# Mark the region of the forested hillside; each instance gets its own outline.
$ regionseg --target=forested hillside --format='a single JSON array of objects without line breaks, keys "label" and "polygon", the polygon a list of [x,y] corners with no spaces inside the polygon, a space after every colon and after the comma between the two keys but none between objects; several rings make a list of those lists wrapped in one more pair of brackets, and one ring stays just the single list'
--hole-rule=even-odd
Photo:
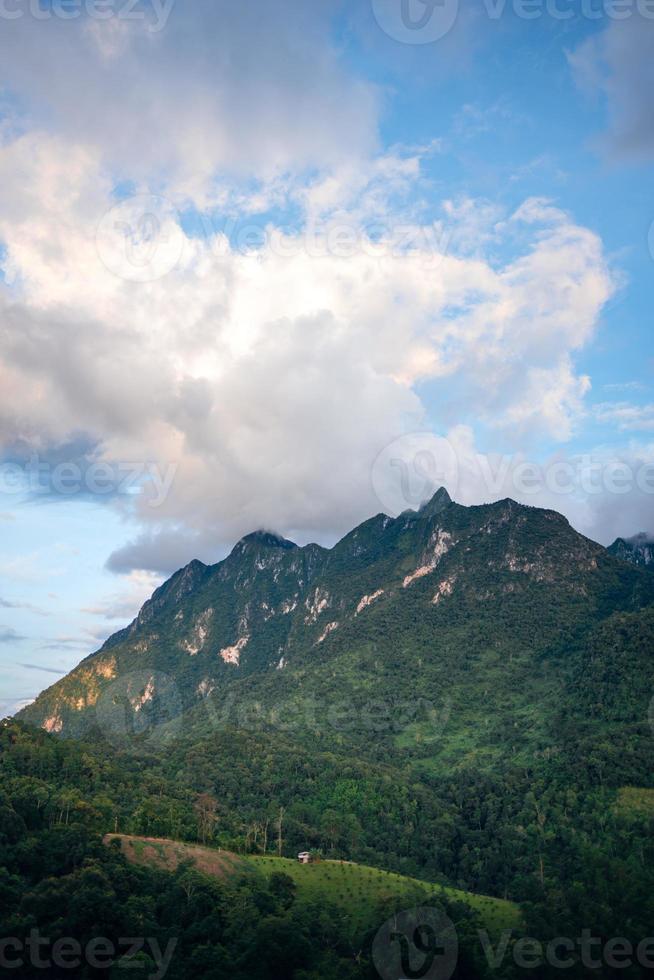
[{"label": "forested hillside", "polygon": [[[91,881],[122,896],[134,891],[128,905],[168,936],[186,868],[163,874],[151,868],[127,870],[121,856],[100,846],[102,834],[117,833],[201,843],[240,855],[290,857],[305,849],[328,860],[347,860],[447,888],[504,899],[520,906],[522,930],[546,940],[591,929],[600,937],[625,937],[636,944],[649,934],[654,916],[654,736],[649,720],[654,685],[654,577],[581,536],[559,515],[505,501],[484,507],[460,508],[441,492],[423,508],[393,520],[380,516],[359,527],[333,549],[299,548],[268,533],[249,536],[217,567],[193,563],[160,588],[133,623],[2,730],[2,817],[7,925],[31,922],[43,888],[53,896]],[[291,931],[312,948],[268,975],[247,957],[262,942],[278,943],[259,921],[246,943],[225,910],[209,928],[205,906],[192,904],[184,941],[198,958],[198,935],[250,977],[368,976],[370,936],[355,951],[332,933],[344,910],[309,909],[306,900],[279,908],[268,880],[244,876],[198,887],[208,903],[255,902],[276,920],[275,937]],[[488,963],[478,961],[476,909],[464,903],[462,933],[471,930],[464,976],[483,976]],[[310,940],[315,919],[333,923]],[[381,925],[394,900],[374,913]]]}]

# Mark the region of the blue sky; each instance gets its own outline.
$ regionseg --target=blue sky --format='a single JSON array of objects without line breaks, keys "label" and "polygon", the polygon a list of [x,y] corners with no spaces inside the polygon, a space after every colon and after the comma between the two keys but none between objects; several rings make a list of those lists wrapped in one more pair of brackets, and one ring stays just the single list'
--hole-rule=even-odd
[{"label": "blue sky", "polygon": [[[0,714],[31,698],[129,620],[159,581],[193,557],[218,561],[241,535],[261,525],[298,539],[329,543],[376,510],[400,510],[441,481],[465,504],[509,495],[560,510],[583,532],[600,541],[653,529],[654,395],[652,388],[654,88],[654,17],[645,0],[617,8],[609,2],[507,4],[404,1],[414,28],[402,26],[402,0],[374,0],[224,4],[200,0],[129,7],[117,0],[103,21],[89,2],[64,20],[57,5],[18,4],[0,39]],[[524,483],[525,464],[537,468],[530,487]]]}]

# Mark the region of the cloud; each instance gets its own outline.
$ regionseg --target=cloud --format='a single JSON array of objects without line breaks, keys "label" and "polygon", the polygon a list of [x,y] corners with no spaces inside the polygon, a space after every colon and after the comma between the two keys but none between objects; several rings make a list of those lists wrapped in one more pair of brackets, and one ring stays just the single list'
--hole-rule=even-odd
[{"label": "cloud", "polygon": [[293,0],[279,0],[274,4],[218,4],[211,0],[176,3],[166,28],[153,32],[151,21],[37,19],[28,16],[5,23],[0,39],[0,86],[18,96],[32,128],[49,127],[71,143],[83,143],[99,153],[112,172],[134,179],[173,178],[193,196],[212,195],[212,183],[221,173],[243,173],[268,178],[288,170],[332,166],[343,159],[366,155],[375,146],[378,109],[375,87],[355,76],[330,40],[330,22],[337,4],[318,0],[309,5]]},{"label": "cloud", "polygon": [[19,643],[24,641],[28,638],[19,634],[11,628],[3,626],[0,626],[0,644],[6,644]]},{"label": "cloud", "polygon": [[87,648],[88,642],[78,636],[59,636],[52,639],[43,644],[41,648],[45,650],[66,650],[78,648]]},{"label": "cloud", "polygon": [[40,616],[47,617],[51,615],[49,612],[33,604],[25,602],[18,602],[7,600],[0,596],[0,608],[15,610],[27,610]]},{"label": "cloud", "polygon": [[[59,459],[59,448],[70,444],[76,461],[84,447],[91,462],[154,464],[154,475],[136,496],[118,496],[112,503],[141,525],[140,536],[108,558],[112,571],[142,568],[164,573],[197,556],[213,561],[237,538],[259,526],[274,527],[293,538],[329,540],[366,517],[374,506],[369,471],[379,450],[404,430],[425,424],[421,389],[436,391],[449,418],[475,417],[488,427],[528,442],[542,435],[568,440],[581,413],[589,381],[575,371],[574,354],[592,339],[602,308],[616,288],[599,238],[546,200],[528,199],[512,216],[482,202],[443,202],[439,217],[420,217],[421,155],[432,147],[392,153],[367,170],[338,170],[335,191],[321,174],[312,185],[289,176],[286,191],[299,209],[292,227],[265,220],[261,244],[245,251],[220,232],[196,238],[179,225],[183,246],[179,263],[154,283],[133,282],[110,273],[96,251],[95,228],[112,194],[94,155],[39,135],[19,138],[0,151],[0,201],[18,210],[0,225],[16,286],[0,297],[0,314],[5,328],[0,341],[0,435],[8,446],[37,447]],[[486,228],[501,262],[469,248],[479,228]]]},{"label": "cloud", "polygon": [[[191,535],[183,531],[171,531],[146,531],[137,536],[134,540],[113,552],[109,557],[106,564],[108,570],[117,574],[129,574],[134,569],[141,569],[157,574],[166,575],[185,565],[191,555],[201,560],[208,559],[207,563],[217,560],[228,545],[226,540],[223,547],[215,544],[211,545],[199,535]],[[95,613],[104,615],[108,619],[123,618],[113,614],[120,609],[132,608],[129,601],[117,605],[111,603],[107,606],[96,607]]]},{"label": "cloud", "polygon": [[608,383],[604,383],[601,387],[605,390],[617,391],[634,390],[642,390],[646,387],[642,382],[631,380],[631,381]]},{"label": "cloud", "polygon": [[611,423],[617,425],[620,431],[647,431],[654,430],[654,404],[640,405],[622,401],[596,404],[593,409],[595,418],[602,423]]},{"label": "cloud", "polygon": [[0,717],[6,718],[11,717],[28,705],[32,703],[34,699],[30,698],[24,699],[0,699]]},{"label": "cloud", "polygon": [[646,545],[650,545],[654,543],[654,540],[651,535],[648,535],[647,532],[640,532],[635,534],[630,537],[625,539],[629,543],[642,546]]},{"label": "cloud", "polygon": [[[128,492],[96,497],[125,517],[128,539],[108,556],[107,568],[123,575],[136,568],[163,575],[194,557],[213,562],[240,536],[263,525],[298,540],[332,540],[377,509],[370,472],[379,451],[406,431],[426,426],[427,417],[442,431],[473,420],[493,438],[529,447],[541,440],[568,441],[582,419],[590,380],[577,368],[576,356],[591,340],[616,283],[599,237],[549,201],[529,198],[512,214],[494,201],[435,199],[425,162],[442,151],[438,135],[425,145],[378,151],[379,101],[375,87],[359,79],[329,37],[336,2],[217,5],[211,0],[175,6],[168,27],[155,33],[142,24],[24,18],[10,23],[0,38],[0,76],[16,97],[0,136],[0,260],[6,281],[0,287],[0,449],[23,460],[34,450],[53,467],[69,461],[80,467],[137,465],[148,475]],[[129,611],[133,598],[116,593],[86,611],[111,622]],[[165,198],[160,226],[136,199],[124,201],[132,193]],[[237,242],[233,222],[254,228],[256,244]],[[154,275],[140,275],[151,251],[165,265]]]},{"label": "cloud", "polygon": [[39,671],[59,675],[64,675],[68,671],[55,669],[33,664],[27,663],[19,663],[18,666],[30,670]]},{"label": "cloud", "polygon": [[608,115],[607,145],[615,155],[637,158],[651,158],[654,154],[654,105],[650,95],[654,87],[654,60],[651,55],[654,44],[654,21],[634,14],[626,19],[612,20],[603,31],[590,37],[568,56],[577,80],[581,87],[592,93],[601,93],[606,100]]},{"label": "cloud", "polygon": [[[602,464],[602,472],[611,479],[608,491],[594,493],[584,498],[569,501],[567,513],[574,525],[601,543],[608,545],[618,537],[628,538],[642,531],[649,537],[654,537],[654,441],[639,443],[635,442],[623,448],[597,450],[594,456]],[[635,479],[639,485],[634,492],[633,483]]]},{"label": "cloud", "polygon": [[[131,571],[135,563],[128,561],[109,570],[124,573],[131,573],[126,581],[126,587],[114,593],[103,599],[95,605],[81,609],[82,613],[96,617],[109,622],[118,620],[129,622],[135,617],[144,602],[161,582],[160,576],[154,573],[160,570],[148,571]],[[105,639],[107,626],[86,631],[97,638]],[[173,561],[165,565],[165,569],[180,567]],[[136,563],[140,568],[144,568],[144,561]],[[185,563],[181,559],[180,564]]]},{"label": "cloud", "polygon": [[383,457],[384,465],[375,469],[375,485],[385,511],[394,515],[430,496],[439,486],[444,485],[457,502],[467,505],[496,501],[509,497],[527,505],[555,510],[565,515],[576,529],[607,546],[618,536],[627,538],[642,527],[650,534],[654,531],[654,443],[633,444],[628,447],[617,448],[598,445],[580,453],[562,447],[545,455],[522,451],[488,453],[478,448],[472,428],[459,425],[450,430],[445,438],[419,432],[397,440]]}]

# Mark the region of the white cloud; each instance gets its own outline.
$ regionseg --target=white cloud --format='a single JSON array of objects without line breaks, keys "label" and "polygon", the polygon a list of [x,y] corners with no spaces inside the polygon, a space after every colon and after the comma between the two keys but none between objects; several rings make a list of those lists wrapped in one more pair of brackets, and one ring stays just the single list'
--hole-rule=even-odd
[{"label": "white cloud", "polygon": [[654,404],[648,404],[640,405],[627,402],[610,402],[606,403],[600,403],[594,406],[594,414],[596,419],[601,422],[613,423],[622,431],[639,431],[654,430]]},{"label": "white cloud", "polygon": [[[153,462],[161,472],[174,463],[178,473],[162,506],[152,509],[150,494],[111,499],[137,525],[134,540],[114,554],[110,568],[166,570],[194,554],[207,558],[261,524],[301,538],[332,538],[376,509],[369,473],[377,452],[403,432],[424,425],[426,393],[443,406],[443,425],[472,418],[525,446],[543,436],[565,442],[575,431],[590,381],[576,370],[575,354],[589,342],[615,283],[598,237],[546,200],[530,199],[513,215],[488,200],[434,200],[434,187],[422,177],[424,159],[441,151],[440,141],[376,153],[379,106],[375,87],[357,79],[328,40],[332,0],[256,5],[217,5],[211,0],[176,5],[167,28],[155,34],[134,23],[21,19],[10,23],[0,38],[0,75],[23,107],[0,132],[0,228],[6,286],[0,285],[0,442],[47,450],[83,432],[108,462]],[[129,248],[156,249],[162,231],[176,248],[163,277],[114,274],[126,242],[120,221],[132,222]],[[161,194],[170,201],[164,230],[138,222],[128,205],[108,219],[118,176],[130,179],[137,194]],[[231,218],[259,223],[261,242],[239,249],[221,225]],[[194,238],[176,212],[191,205],[206,235]],[[97,607],[100,616],[124,607],[115,595]]]},{"label": "white cloud", "polygon": [[[183,239],[180,261],[167,276],[153,282],[132,282],[110,273],[99,258],[94,239],[98,222],[111,201],[109,182],[95,151],[34,133],[7,143],[0,151],[0,227],[15,285],[2,295],[0,430],[6,440],[62,441],[82,428],[103,445],[105,459],[176,463],[177,476],[163,506],[153,511],[146,495],[121,504],[151,530],[137,544],[137,553],[171,551],[165,540],[202,537],[206,548],[219,548],[260,524],[301,536],[334,535],[366,516],[374,506],[369,469],[379,449],[405,429],[422,424],[424,410],[416,384],[432,384],[457,409],[528,440],[539,433],[566,440],[573,430],[589,382],[575,372],[572,357],[590,338],[613,285],[599,238],[544,201],[529,201],[508,221],[482,201],[479,219],[509,256],[502,264],[466,254],[475,205],[446,205],[440,222],[422,224],[414,212],[406,224],[401,193],[420,193],[419,153],[405,166],[400,152],[376,161],[369,178],[350,171],[345,180],[352,194],[326,192],[324,176],[313,186],[288,178],[287,195],[307,203],[312,223],[281,235],[271,226],[260,248],[244,252],[232,247],[223,235]],[[384,204],[382,237],[370,238],[368,220]],[[319,236],[345,226],[347,243]],[[161,570],[150,558],[144,566]]]}]

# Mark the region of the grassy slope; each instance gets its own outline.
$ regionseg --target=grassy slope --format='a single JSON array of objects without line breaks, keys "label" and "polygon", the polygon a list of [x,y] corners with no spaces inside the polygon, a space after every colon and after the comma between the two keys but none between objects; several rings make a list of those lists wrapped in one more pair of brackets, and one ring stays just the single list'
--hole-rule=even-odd
[{"label": "grassy slope", "polygon": [[408,908],[418,904],[441,891],[446,897],[469,905],[478,913],[488,931],[496,935],[504,929],[518,927],[520,920],[518,908],[511,902],[466,892],[449,887],[430,885],[416,879],[350,862],[326,861],[305,865],[288,858],[255,856],[247,859],[267,874],[281,871],[291,876],[297,884],[300,897],[307,901],[318,901],[325,899],[344,910],[352,922],[355,933],[364,933],[379,923],[376,911],[391,899],[401,898]]},{"label": "grassy slope", "polygon": [[297,884],[299,901],[308,903],[327,901],[344,911],[351,923],[353,936],[361,936],[378,924],[382,908],[393,900],[399,899],[409,907],[421,903],[436,893],[442,892],[449,898],[466,903],[478,912],[488,931],[496,935],[504,929],[518,927],[520,920],[518,908],[511,902],[461,891],[450,887],[436,886],[394,873],[347,862],[326,861],[302,866],[297,861],[286,858],[255,856],[242,857],[231,853],[170,840],[110,834],[104,838],[107,844],[114,840],[120,841],[122,852],[130,862],[172,871],[183,861],[191,861],[201,872],[218,877],[248,868],[255,869],[267,876],[278,870],[292,877]]}]

